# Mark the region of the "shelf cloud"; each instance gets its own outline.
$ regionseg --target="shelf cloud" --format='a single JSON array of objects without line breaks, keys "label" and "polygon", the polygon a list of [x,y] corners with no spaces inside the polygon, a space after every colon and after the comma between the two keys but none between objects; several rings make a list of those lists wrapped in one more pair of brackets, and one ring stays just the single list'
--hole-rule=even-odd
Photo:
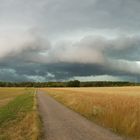
[{"label": "shelf cloud", "polygon": [[39,0],[41,1],[33,0],[1,0],[0,11],[1,22],[0,31],[0,81],[60,81],[74,79],[76,78],[80,80],[86,79],[87,80],[102,80],[140,81],[140,35],[139,31],[140,19],[139,15],[140,9],[139,10],[140,4],[139,0],[117,0],[119,1],[111,0],[104,1],[100,0],[86,0],[88,1],[80,0],[75,1],[61,0]]}]

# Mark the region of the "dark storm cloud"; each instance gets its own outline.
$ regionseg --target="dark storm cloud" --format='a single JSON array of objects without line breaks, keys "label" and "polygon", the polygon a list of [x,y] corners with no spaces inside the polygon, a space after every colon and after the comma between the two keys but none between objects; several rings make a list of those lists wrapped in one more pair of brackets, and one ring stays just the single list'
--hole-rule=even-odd
[{"label": "dark storm cloud", "polygon": [[[134,53],[132,55],[131,51],[135,51],[133,47],[138,51],[140,42],[138,36],[134,37],[123,37],[111,40],[108,40],[102,37],[95,38],[94,36],[89,36],[84,38],[78,42],[72,42],[56,44],[55,46],[47,45],[50,47],[40,47],[36,47],[32,49],[30,47],[26,50],[23,50],[22,53],[17,53],[9,57],[4,58],[2,62],[0,63],[1,75],[5,75],[1,79],[5,78],[5,79],[9,80],[10,75],[16,78],[10,78],[15,80],[27,81],[34,80],[32,81],[59,80],[67,80],[73,77],[78,76],[89,76],[94,75],[92,76],[107,75],[121,76],[134,77],[139,77],[140,71],[140,63],[137,61],[130,61],[133,55],[136,57]],[[122,52],[122,50],[124,55],[127,55],[126,59],[121,59],[121,57],[112,57],[118,52]],[[41,44],[37,46],[45,46],[41,43]],[[139,56],[136,58],[139,59]]]},{"label": "dark storm cloud", "polygon": [[139,31],[140,23],[140,1],[138,0],[96,0],[54,0],[0,0],[0,44],[0,80],[7,81],[31,81],[68,80],[77,77],[103,76],[107,78],[107,76],[121,77],[125,80],[134,80],[136,76],[139,81],[140,69],[140,35]]}]

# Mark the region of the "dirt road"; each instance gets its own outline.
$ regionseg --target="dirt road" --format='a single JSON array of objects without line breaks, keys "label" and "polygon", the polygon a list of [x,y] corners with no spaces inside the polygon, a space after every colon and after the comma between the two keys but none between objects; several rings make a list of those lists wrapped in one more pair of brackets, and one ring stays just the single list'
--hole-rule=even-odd
[{"label": "dirt road", "polygon": [[44,127],[45,140],[123,140],[122,138],[114,134],[107,130],[96,125],[85,118],[76,113],[59,103],[49,96],[39,91],[38,94],[38,99],[39,109],[42,119],[43,119]]}]

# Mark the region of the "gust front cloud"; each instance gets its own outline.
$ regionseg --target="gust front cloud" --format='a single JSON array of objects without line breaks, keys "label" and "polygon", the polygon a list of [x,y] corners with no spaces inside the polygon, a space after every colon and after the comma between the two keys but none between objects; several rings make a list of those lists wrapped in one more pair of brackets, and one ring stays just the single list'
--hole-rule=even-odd
[{"label": "gust front cloud", "polygon": [[[126,36],[113,39],[108,39],[101,36],[87,36],[79,40],[69,41],[65,40],[57,42],[54,44],[50,41],[44,41],[41,36],[33,34],[28,32],[19,36],[15,36],[10,39],[8,37],[10,43],[5,44],[5,48],[1,52],[1,66],[4,70],[6,66],[2,66],[2,61],[6,64],[11,68],[8,64],[12,62],[13,66],[13,72],[10,68],[10,72],[7,68],[7,73],[15,72],[13,73],[18,77],[17,75],[20,71],[25,80],[30,80],[37,81],[37,79],[40,81],[45,81],[45,79],[49,79],[54,80],[63,79],[64,74],[68,79],[72,76],[72,77],[97,75],[119,75],[119,73],[123,73],[123,75],[140,75],[140,64],[139,57],[135,51],[139,49],[140,40],[138,36]],[[80,67],[82,66],[83,69],[85,69],[85,74],[81,71],[79,71],[77,67],[74,66],[75,64]],[[83,66],[89,65],[91,70],[86,70]],[[123,55],[127,56],[122,59],[119,52],[123,52]],[[72,73],[71,67],[76,68],[78,72],[77,73],[75,69]],[[56,69],[53,69],[54,65],[58,65]],[[53,77],[47,76],[49,72]],[[14,65],[14,62],[19,64],[19,66]],[[28,69],[30,64],[33,68]],[[100,67],[97,71],[95,67]],[[21,68],[26,69],[28,70],[21,70]],[[119,56],[115,56],[117,52]],[[59,76],[56,75],[61,75],[61,79]],[[132,59],[132,57],[138,59]],[[45,73],[42,71],[46,71]],[[94,72],[93,67],[95,70]],[[68,67],[69,64],[69,69]]]},{"label": "gust front cloud", "polygon": [[[41,52],[43,53],[39,53],[36,57],[38,58],[33,60],[33,58],[32,57],[31,61],[39,63],[61,63],[59,62],[68,63],[94,64],[107,65],[112,65],[110,61],[115,64],[116,62],[124,64],[125,61],[127,66],[127,61],[131,61],[129,62],[131,68],[131,64],[134,64],[140,60],[140,56],[138,54],[140,50],[139,48],[140,42],[140,37],[138,36],[127,37],[127,36],[117,38],[113,39],[107,39],[101,36],[86,36],[80,40],[66,41],[66,40],[58,42],[53,45],[50,45],[49,49],[43,49],[45,50]],[[123,54],[123,59],[122,57]]]},{"label": "gust front cloud", "polygon": [[140,18],[139,14],[140,10],[140,0],[108,0],[104,1],[100,0],[57,0],[9,0],[1,0],[0,9],[0,18],[1,16],[0,27],[0,81],[31,81],[67,80],[76,77],[80,79],[80,77],[88,78],[96,80],[97,79],[118,80],[120,79],[125,80],[133,80],[135,76],[140,82],[140,35],[139,31],[140,25]]}]

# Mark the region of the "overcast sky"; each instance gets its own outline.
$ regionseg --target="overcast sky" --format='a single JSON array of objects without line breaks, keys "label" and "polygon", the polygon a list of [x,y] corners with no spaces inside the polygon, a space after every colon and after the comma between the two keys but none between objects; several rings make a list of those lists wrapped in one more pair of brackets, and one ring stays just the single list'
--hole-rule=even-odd
[{"label": "overcast sky", "polygon": [[83,81],[95,80],[104,81],[129,81],[140,82],[140,15],[139,17],[140,9],[140,0],[0,0],[0,81],[62,81],[76,79]]}]

